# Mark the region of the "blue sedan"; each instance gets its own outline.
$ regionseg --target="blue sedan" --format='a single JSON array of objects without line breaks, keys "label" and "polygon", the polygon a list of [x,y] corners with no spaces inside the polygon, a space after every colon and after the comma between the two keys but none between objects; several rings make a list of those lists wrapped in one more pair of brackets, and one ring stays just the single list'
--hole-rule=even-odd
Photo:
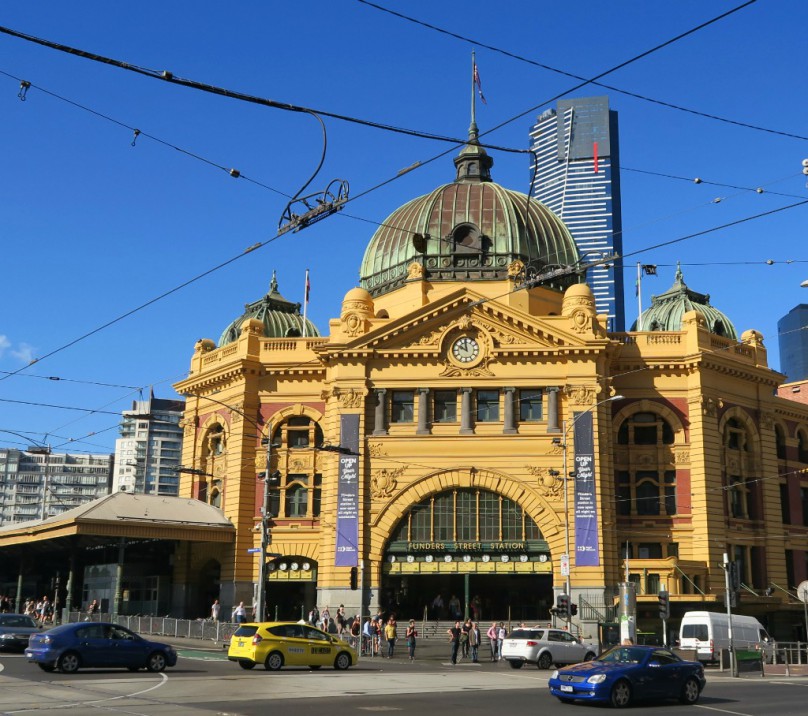
[{"label": "blue sedan", "polygon": [[36,663],[42,669],[49,672],[57,669],[64,673],[75,673],[80,667],[125,668],[134,671],[145,668],[152,672],[161,672],[168,666],[174,666],[177,661],[177,653],[169,644],[149,641],[119,625],[100,622],[80,622],[58,626],[45,632],[32,635],[25,653],[28,661]]},{"label": "blue sedan", "polygon": [[628,707],[634,700],[667,699],[677,699],[685,704],[693,704],[697,702],[706,683],[703,666],[698,662],[685,661],[667,648],[651,646],[617,646],[605,652],[592,661],[578,664],[554,671],[549,681],[550,693],[564,702],[581,701],[608,703],[617,708]]}]

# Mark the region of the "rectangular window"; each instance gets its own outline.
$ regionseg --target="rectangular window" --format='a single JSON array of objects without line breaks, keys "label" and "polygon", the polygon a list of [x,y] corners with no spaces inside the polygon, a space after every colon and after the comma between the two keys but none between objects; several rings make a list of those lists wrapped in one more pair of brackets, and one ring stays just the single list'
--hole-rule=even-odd
[{"label": "rectangular window", "polygon": [[781,521],[785,524],[789,524],[791,523],[788,493],[788,486],[785,484],[780,484]]},{"label": "rectangular window", "polygon": [[676,495],[676,487],[675,483],[676,479],[676,471],[666,471],[664,474],[664,494],[666,515],[673,515],[677,514]]},{"label": "rectangular window", "polygon": [[616,496],[617,504],[617,514],[623,516],[630,516],[632,512],[632,500],[631,493],[630,476],[628,471],[618,471],[617,482],[617,492]]},{"label": "rectangular window", "polygon": [[410,539],[417,542],[420,541],[427,542],[432,540],[430,522],[431,512],[429,504],[419,504],[412,509],[411,516],[411,534]]},{"label": "rectangular window", "polygon": [[659,574],[653,573],[649,573],[646,577],[646,594],[658,594],[660,590],[660,578]]},{"label": "rectangular window", "polygon": [[457,391],[438,390],[434,392],[433,415],[433,421],[436,423],[453,422],[457,422]]},{"label": "rectangular window", "polygon": [[800,494],[802,510],[802,526],[808,526],[808,490],[804,487],[800,487]]},{"label": "rectangular window", "polygon": [[658,559],[662,558],[662,546],[658,543],[640,543],[638,546],[638,557],[641,559]]},{"label": "rectangular window", "polygon": [[521,422],[538,421],[542,420],[542,391],[538,389],[519,390],[519,418]]},{"label": "rectangular window", "polygon": [[393,391],[391,401],[391,423],[406,423],[413,422],[414,418],[414,395],[412,391]]},{"label": "rectangular window", "polygon": [[476,395],[477,397],[477,411],[476,422],[499,422],[499,391],[493,391],[479,390]]},{"label": "rectangular window", "polygon": [[496,494],[488,492],[480,492],[479,502],[480,541],[496,541],[500,539],[500,535],[499,526],[500,522],[499,515],[499,499]]},{"label": "rectangular window", "polygon": [[313,501],[312,506],[313,511],[312,513],[313,517],[319,517],[321,510],[322,478],[322,474],[315,474],[314,479]]},{"label": "rectangular window", "polygon": [[443,494],[435,497],[433,504],[434,524],[434,541],[454,541],[454,528],[453,530],[454,506],[453,502],[454,494]]},{"label": "rectangular window", "polygon": [[457,525],[457,539],[465,541],[476,541],[477,537],[476,520],[477,515],[476,494],[471,492],[462,491],[457,493],[456,519]]}]

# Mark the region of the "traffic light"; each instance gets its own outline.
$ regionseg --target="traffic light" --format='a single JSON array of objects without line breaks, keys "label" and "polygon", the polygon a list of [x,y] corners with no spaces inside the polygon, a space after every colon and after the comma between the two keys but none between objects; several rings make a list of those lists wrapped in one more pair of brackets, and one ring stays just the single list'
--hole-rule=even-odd
[{"label": "traffic light", "polygon": [[350,590],[358,590],[358,567],[350,567]]},{"label": "traffic light", "polygon": [[557,598],[556,608],[557,612],[557,616],[563,619],[567,618],[570,611],[570,604],[569,595],[565,594],[559,594]]},{"label": "traffic light", "polygon": [[662,591],[658,593],[659,609],[659,615],[660,619],[667,620],[670,616],[670,610],[669,593],[666,591]]},{"label": "traffic light", "polygon": [[575,603],[571,603],[569,608],[570,610],[570,615],[575,617],[578,613],[578,605]]}]

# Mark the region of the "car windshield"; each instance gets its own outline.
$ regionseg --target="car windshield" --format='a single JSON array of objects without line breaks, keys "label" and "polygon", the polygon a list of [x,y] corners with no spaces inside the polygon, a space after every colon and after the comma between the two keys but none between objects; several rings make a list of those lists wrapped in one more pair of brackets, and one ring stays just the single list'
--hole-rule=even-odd
[{"label": "car windshield", "polygon": [[639,663],[644,660],[646,650],[632,647],[615,647],[597,657],[595,661],[606,663]]},{"label": "car windshield", "polygon": [[540,640],[544,638],[544,630],[532,629],[518,628],[513,630],[508,637],[510,639],[521,639]]},{"label": "car windshield", "polygon": [[21,627],[36,628],[36,625],[30,617],[21,615],[9,615],[0,615],[0,626],[9,627]]}]

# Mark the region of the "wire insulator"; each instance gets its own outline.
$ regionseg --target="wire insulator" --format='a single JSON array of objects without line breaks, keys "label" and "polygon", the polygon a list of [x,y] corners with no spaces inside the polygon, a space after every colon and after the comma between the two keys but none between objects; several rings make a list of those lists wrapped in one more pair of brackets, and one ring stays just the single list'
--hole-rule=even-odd
[{"label": "wire insulator", "polygon": [[20,82],[20,89],[17,96],[21,101],[25,101],[28,89],[31,87],[31,83],[25,79]]},{"label": "wire insulator", "polygon": [[241,176],[240,171],[232,167],[229,171],[230,176],[234,178],[238,178]]},{"label": "wire insulator", "polygon": [[133,138],[131,142],[131,146],[134,147],[136,146],[136,142],[138,137],[141,133],[141,132],[142,131],[137,128],[133,130]]}]

